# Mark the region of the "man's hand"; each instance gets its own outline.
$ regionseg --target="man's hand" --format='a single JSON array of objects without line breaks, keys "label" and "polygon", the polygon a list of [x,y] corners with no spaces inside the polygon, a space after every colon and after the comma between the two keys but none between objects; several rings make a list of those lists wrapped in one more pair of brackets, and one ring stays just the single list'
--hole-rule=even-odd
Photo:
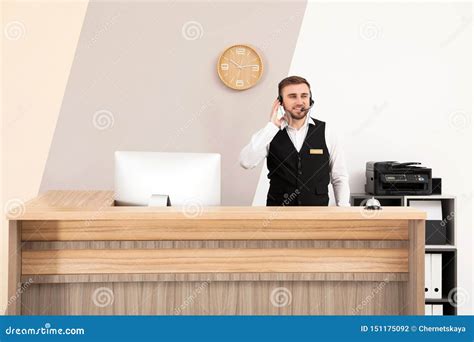
[{"label": "man's hand", "polygon": [[284,120],[285,122],[286,112],[284,116],[279,119],[278,118],[278,109],[280,105],[280,103],[278,99],[276,99],[273,104],[272,111],[270,117],[270,121],[275,124],[278,128],[280,128],[283,122]]}]

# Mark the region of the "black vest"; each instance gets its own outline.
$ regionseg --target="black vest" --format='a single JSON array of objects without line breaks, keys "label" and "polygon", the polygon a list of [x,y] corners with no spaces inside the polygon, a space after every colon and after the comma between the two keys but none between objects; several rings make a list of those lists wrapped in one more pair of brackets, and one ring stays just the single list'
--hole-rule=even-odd
[{"label": "black vest", "polygon": [[267,166],[269,171],[268,176],[270,180],[270,186],[267,198],[267,206],[327,206],[329,201],[328,190],[330,179],[329,154],[325,139],[325,122],[314,119],[315,125],[309,124],[307,134],[299,153],[295,148],[285,129],[279,131],[270,143],[267,159]]}]

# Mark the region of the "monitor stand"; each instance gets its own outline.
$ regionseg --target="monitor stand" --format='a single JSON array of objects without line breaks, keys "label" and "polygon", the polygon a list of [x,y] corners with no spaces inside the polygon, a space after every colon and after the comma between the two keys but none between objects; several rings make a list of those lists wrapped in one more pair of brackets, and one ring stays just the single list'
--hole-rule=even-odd
[{"label": "monitor stand", "polygon": [[149,207],[162,207],[171,206],[170,199],[168,195],[157,194],[153,194],[150,198],[148,204]]}]

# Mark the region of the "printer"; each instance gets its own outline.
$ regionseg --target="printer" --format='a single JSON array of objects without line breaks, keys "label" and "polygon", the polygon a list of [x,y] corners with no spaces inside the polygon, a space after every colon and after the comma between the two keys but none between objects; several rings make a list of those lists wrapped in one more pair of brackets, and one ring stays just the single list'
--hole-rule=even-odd
[{"label": "printer", "polygon": [[374,195],[431,195],[432,191],[432,172],[431,168],[422,167],[420,162],[409,162],[401,163],[394,161],[387,161],[377,162],[371,161],[366,163],[366,180],[365,189],[366,193]]}]

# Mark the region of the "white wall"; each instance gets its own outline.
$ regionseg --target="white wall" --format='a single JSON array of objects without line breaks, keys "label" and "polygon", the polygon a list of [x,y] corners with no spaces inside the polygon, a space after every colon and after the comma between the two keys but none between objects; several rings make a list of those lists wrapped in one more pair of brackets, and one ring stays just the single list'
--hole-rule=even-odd
[{"label": "white wall", "polygon": [[472,140],[471,123],[472,108],[471,99],[472,60],[471,47],[471,4],[389,3],[344,4],[322,3],[308,3],[289,74],[305,76],[312,85],[316,103],[315,108],[317,117],[338,129],[345,141],[345,152],[350,174],[351,192],[364,192],[365,161],[373,160],[420,161],[433,169],[433,176],[443,178],[443,193],[458,196],[457,236],[458,258],[458,285],[469,293],[470,301],[458,308],[459,314],[473,314],[474,291],[472,269],[473,226],[470,209],[472,204]]}]

